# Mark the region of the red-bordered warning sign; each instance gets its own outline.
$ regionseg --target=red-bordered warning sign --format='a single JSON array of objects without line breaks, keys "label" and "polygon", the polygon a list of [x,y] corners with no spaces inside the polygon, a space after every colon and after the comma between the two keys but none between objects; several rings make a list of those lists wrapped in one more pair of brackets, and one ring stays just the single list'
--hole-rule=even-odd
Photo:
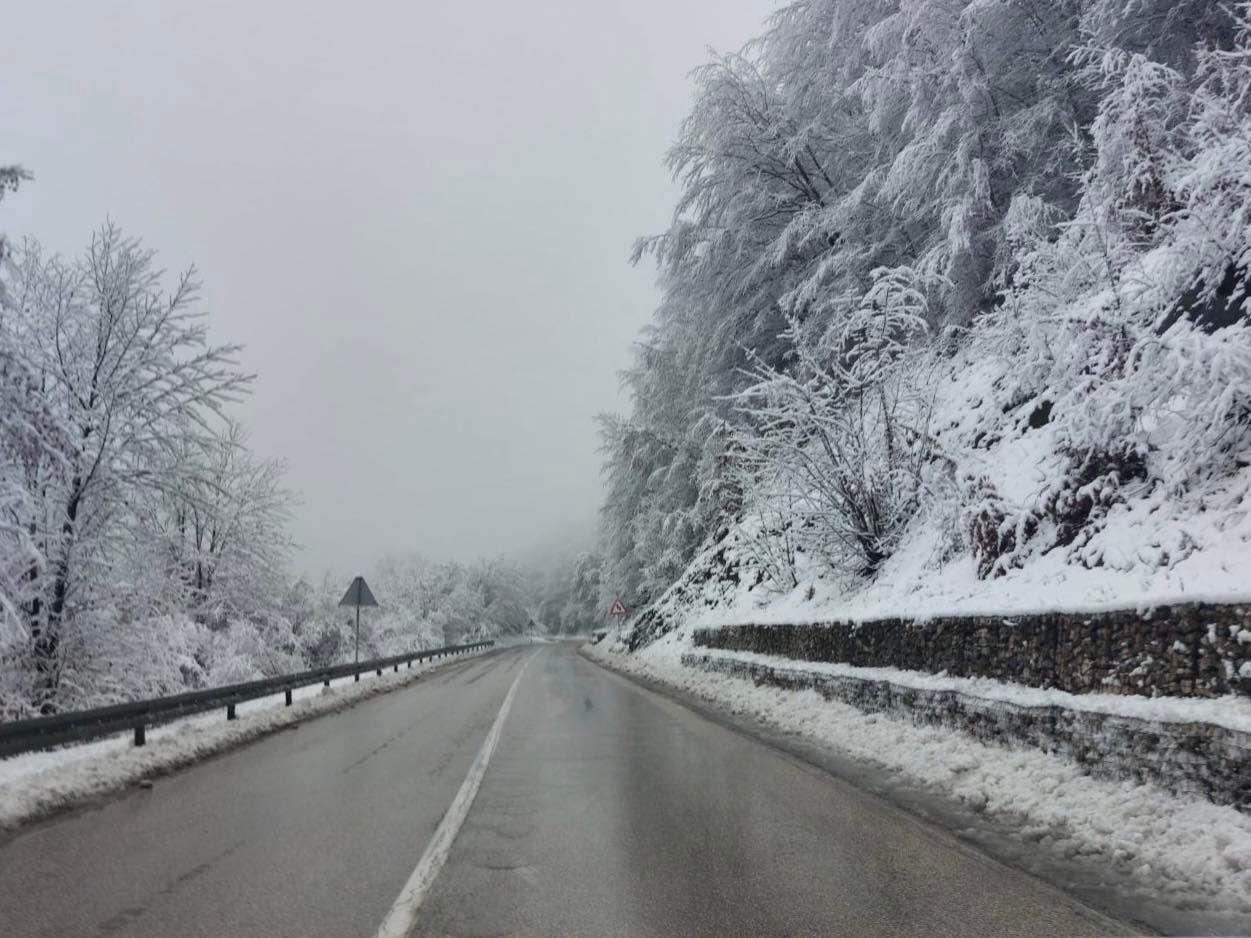
[{"label": "red-bordered warning sign", "polygon": [[615,598],[610,608],[609,613],[610,617],[623,618],[628,616],[628,611],[619,598]]}]

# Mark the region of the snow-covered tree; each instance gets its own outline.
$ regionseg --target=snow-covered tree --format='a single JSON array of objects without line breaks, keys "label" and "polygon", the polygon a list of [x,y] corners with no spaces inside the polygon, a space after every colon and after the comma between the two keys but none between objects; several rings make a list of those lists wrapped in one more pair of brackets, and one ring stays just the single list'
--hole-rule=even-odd
[{"label": "snow-covered tree", "polygon": [[[1237,503],[1251,417],[1245,303],[1248,286],[1247,8],[1193,0],[794,0],[771,17],[763,34],[737,54],[716,56],[696,74],[695,101],[668,159],[682,189],[669,228],[636,248],[657,260],[664,297],[625,377],[632,411],[603,422],[606,482],[601,595],[622,593],[636,605],[658,598],[705,543],[731,530],[778,586],[794,585],[796,551],[807,545],[867,573],[877,569],[922,510],[967,517],[965,544],[983,552],[978,571],[1001,573],[1029,552],[1066,547],[1076,562],[1102,563],[1094,541],[1106,517],[1131,497]],[[1022,503],[997,492],[981,452],[1001,439],[1046,427],[1045,484]],[[996,362],[999,371],[969,428],[929,427],[936,376],[955,362]]]},{"label": "snow-covered tree", "polygon": [[197,310],[194,272],[187,272],[166,292],[153,253],[109,224],[97,232],[84,256],[72,262],[45,256],[35,242],[21,244],[9,266],[9,288],[0,325],[0,347],[12,368],[6,379],[10,449],[4,454],[6,479],[22,486],[28,498],[9,512],[7,556],[19,558],[20,574],[7,583],[29,638],[31,659],[37,674],[35,693],[46,707],[53,707],[66,662],[61,644],[68,621],[116,602],[137,616],[160,611],[159,596],[138,592],[120,578],[127,558],[147,549],[148,541],[133,509],[137,503],[172,486],[168,468],[187,440],[207,432],[207,421],[246,388],[248,379],[234,365],[235,348],[210,345],[202,313]]},{"label": "snow-covered tree", "polygon": [[295,497],[283,486],[284,465],[279,461],[259,461],[250,451],[247,431],[236,421],[228,420],[213,435],[189,437],[168,461],[168,480],[151,506],[153,530],[161,532],[172,574],[186,585],[191,613],[204,622],[223,622],[239,616],[257,616],[274,605],[291,544],[286,528]]},{"label": "snow-covered tree", "polygon": [[[0,201],[3,201],[6,194],[15,191],[22,182],[32,178],[31,174],[20,165],[0,165]],[[7,253],[7,246],[4,234],[0,230],[0,262],[2,262]],[[0,277],[0,298],[2,298],[4,288],[3,277]]]}]

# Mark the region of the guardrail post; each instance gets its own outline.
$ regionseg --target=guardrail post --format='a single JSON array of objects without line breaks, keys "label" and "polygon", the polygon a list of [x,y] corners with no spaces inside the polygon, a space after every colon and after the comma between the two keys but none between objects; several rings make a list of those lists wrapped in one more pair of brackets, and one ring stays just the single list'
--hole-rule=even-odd
[{"label": "guardrail post", "polygon": [[226,717],[228,721],[235,720],[236,718],[236,711],[234,703],[228,703],[226,710]]},{"label": "guardrail post", "polygon": [[393,669],[395,673],[398,673],[399,669],[399,665],[397,662],[394,666],[394,669]]},{"label": "guardrail post", "polygon": [[360,675],[357,671],[354,675],[354,681],[358,683],[360,679]]},{"label": "guardrail post", "polygon": [[134,727],[134,746],[144,746],[146,742],[145,727],[141,722]]},{"label": "guardrail post", "polygon": [[383,673],[383,669],[380,667],[375,670],[377,671],[376,672],[377,676],[381,677]]},{"label": "guardrail post", "polygon": [[329,688],[331,684],[331,680],[328,676],[324,681],[324,687]]},{"label": "guardrail post", "polygon": [[292,690],[288,688],[285,692],[285,706],[292,706]]},{"label": "guardrail post", "polygon": [[409,658],[407,661],[407,667],[410,671],[411,670],[413,662],[413,658]]}]

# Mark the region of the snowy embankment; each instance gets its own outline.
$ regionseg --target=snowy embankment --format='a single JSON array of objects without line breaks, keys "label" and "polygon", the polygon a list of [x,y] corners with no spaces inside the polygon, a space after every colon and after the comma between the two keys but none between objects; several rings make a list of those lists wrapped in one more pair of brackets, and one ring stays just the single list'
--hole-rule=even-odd
[{"label": "snowy embankment", "polygon": [[[1179,495],[1174,487],[1146,483],[1121,490],[1103,513],[1089,519],[1073,546],[1055,546],[1040,534],[1028,541],[993,575],[984,575],[969,534],[973,507],[951,492],[933,492],[904,528],[893,550],[870,579],[839,570],[839,564],[798,538],[785,565],[768,554],[779,551],[775,519],[769,522],[750,514],[730,525],[728,535],[708,542],[678,580],[653,605],[660,616],[692,625],[765,624],[875,620],[887,615],[923,620],[952,616],[1098,612],[1200,602],[1225,603],[1251,602],[1251,464],[1202,481]],[[1034,429],[1018,415],[1014,420],[1001,414],[1006,364],[978,360],[975,350],[965,349],[945,367],[937,384],[934,422],[945,452],[959,458],[958,476],[987,479],[1011,511],[1037,519],[1041,529],[1049,529],[1047,495],[1065,472],[1063,445],[1053,424]],[[986,435],[995,443],[975,443]]]},{"label": "snowy embankment", "polygon": [[[611,637],[587,650],[594,659],[619,671],[656,681],[863,764],[897,784],[917,788],[956,805],[1042,854],[1098,870],[1098,879],[1131,906],[1140,904],[1156,922],[1194,924],[1196,920],[1217,933],[1239,933],[1251,927],[1251,817],[1196,797],[1179,797],[1150,785],[1092,778],[1076,763],[1029,748],[989,745],[956,730],[916,725],[826,699],[814,690],[784,690],[682,665],[681,656],[694,650],[688,625],[631,654]],[[1108,695],[1093,695],[1081,705],[1126,714],[1178,720],[1208,719],[1235,728],[1247,727],[1251,714],[1247,707],[1217,713],[1223,705],[1209,701],[1107,700]],[[891,674],[892,679],[963,688],[1016,701],[1054,695],[1040,690],[933,676]]]},{"label": "snowy embankment", "polygon": [[134,747],[129,733],[46,752],[31,753],[0,760],[0,830],[12,829],[23,823],[112,794],[143,781],[176,770],[310,718],[337,712],[371,697],[404,687],[430,672],[479,653],[472,653],[454,659],[416,664],[412,669],[377,677],[364,674],[359,684],[350,677],[333,680],[329,689],[319,684],[294,690],[292,706],[285,706],[281,693],[237,705],[237,719],[227,722],[221,709],[149,728],[145,747]]}]

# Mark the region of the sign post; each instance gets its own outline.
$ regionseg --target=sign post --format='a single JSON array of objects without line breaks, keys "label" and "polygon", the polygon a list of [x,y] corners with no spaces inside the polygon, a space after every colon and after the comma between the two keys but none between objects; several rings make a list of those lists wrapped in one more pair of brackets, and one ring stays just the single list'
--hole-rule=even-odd
[{"label": "sign post", "polygon": [[355,640],[354,663],[359,663],[359,640],[360,610],[362,606],[375,607],[379,605],[362,576],[357,576],[353,580],[339,605],[344,606],[355,606],[356,610],[355,625]]},{"label": "sign post", "polygon": [[615,621],[615,626],[616,640],[620,642],[621,636],[621,624],[624,619],[628,617],[629,611],[618,596],[611,604],[608,615]]}]

